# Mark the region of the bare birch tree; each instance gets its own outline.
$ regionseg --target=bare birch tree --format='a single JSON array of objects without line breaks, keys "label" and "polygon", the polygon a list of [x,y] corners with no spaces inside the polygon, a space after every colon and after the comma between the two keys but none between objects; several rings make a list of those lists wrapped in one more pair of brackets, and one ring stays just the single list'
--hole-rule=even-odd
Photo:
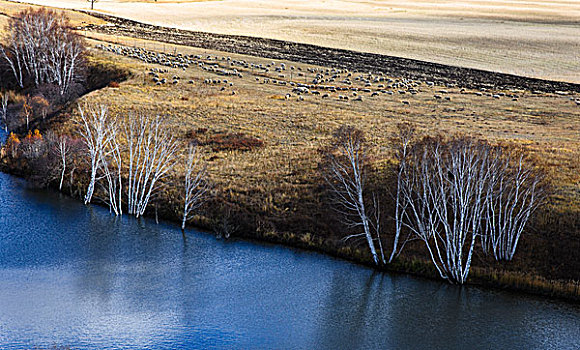
[{"label": "bare birch tree", "polygon": [[335,133],[331,147],[326,153],[327,169],[324,175],[335,196],[335,209],[341,216],[345,224],[350,228],[360,228],[362,232],[346,236],[344,240],[360,237],[364,237],[372,255],[375,264],[379,265],[379,253],[382,264],[386,262],[382,248],[378,253],[375,243],[378,239],[380,246],[378,205],[375,205],[374,220],[365,200],[365,164],[366,158],[364,146],[365,142],[364,136],[361,131],[349,126],[339,128]]},{"label": "bare birch tree", "polygon": [[541,173],[534,170],[532,166],[526,162],[525,155],[521,151],[509,150],[498,153],[496,160],[497,165],[492,178],[492,184],[488,187],[486,195],[485,218],[483,224],[482,247],[487,254],[492,253],[496,260],[512,260],[520,238],[528,221],[533,213],[542,202],[545,196],[545,192],[541,184],[543,177]]},{"label": "bare birch tree", "polygon": [[395,215],[394,219],[395,223],[395,232],[391,254],[388,260],[390,264],[400,253],[410,238],[405,239],[401,245],[400,241],[403,227],[403,222],[402,217],[404,216],[407,209],[408,203],[402,196],[402,188],[404,180],[408,173],[408,164],[409,151],[411,147],[411,143],[414,137],[415,131],[414,126],[409,123],[400,123],[397,128],[398,130],[395,143],[396,153],[396,158],[398,162],[397,171],[397,180],[395,196]]},{"label": "bare birch tree", "polygon": [[186,223],[191,217],[193,213],[202,203],[203,198],[208,190],[206,167],[201,164],[201,158],[197,146],[190,145],[188,149],[188,153],[185,170],[184,193],[184,202],[182,223],[181,228],[185,231]]},{"label": "bare birch tree", "polygon": [[90,168],[90,179],[84,199],[85,204],[90,203],[92,199],[96,182],[99,177],[99,171],[102,167],[102,162],[106,151],[115,138],[116,134],[116,125],[109,116],[107,107],[103,105],[92,106],[87,104],[82,108],[79,104],[80,121],[77,122],[78,126],[77,131],[86,145],[88,152]]},{"label": "bare birch tree", "polygon": [[0,53],[8,63],[18,85],[22,88],[29,82],[38,87],[43,84],[54,84],[58,86],[60,95],[64,95],[70,88],[77,74],[81,64],[84,51],[84,45],[80,36],[72,31],[66,17],[63,13],[42,8],[37,10],[29,9],[22,11],[9,20],[7,28],[6,48],[0,45]]},{"label": "bare birch tree", "polygon": [[8,132],[8,95],[5,91],[0,98],[0,122],[6,132]]},{"label": "bare birch tree", "polygon": [[129,214],[139,216],[143,215],[149,202],[156,194],[159,189],[160,182],[175,165],[178,145],[168,129],[163,124],[162,119],[159,115],[153,118],[137,115],[129,118],[125,126],[125,133],[128,151],[128,166],[127,201]]},{"label": "bare birch tree", "polygon": [[71,150],[70,145],[68,141],[68,137],[63,135],[57,138],[55,150],[57,155],[60,160],[62,170],[61,171],[59,186],[59,191],[62,191],[62,189],[65,173],[67,169],[67,161]]},{"label": "bare birch tree", "polygon": [[119,129],[117,119],[110,119],[110,141],[106,146],[101,154],[101,159],[99,166],[101,177],[106,182],[103,186],[105,194],[104,201],[109,205],[110,211],[117,215],[122,215],[123,212],[122,207],[123,190],[122,181],[122,170],[123,164],[122,160],[121,147],[118,139]]},{"label": "bare birch tree", "polygon": [[458,283],[464,283],[468,276],[477,237],[481,234],[481,220],[485,218],[486,195],[493,174],[492,155],[492,148],[489,144],[466,137],[455,137],[448,140],[441,138],[425,138],[411,150],[409,162],[410,169],[403,180],[400,193],[407,206],[401,219],[403,224],[425,243],[433,263],[442,278]]}]

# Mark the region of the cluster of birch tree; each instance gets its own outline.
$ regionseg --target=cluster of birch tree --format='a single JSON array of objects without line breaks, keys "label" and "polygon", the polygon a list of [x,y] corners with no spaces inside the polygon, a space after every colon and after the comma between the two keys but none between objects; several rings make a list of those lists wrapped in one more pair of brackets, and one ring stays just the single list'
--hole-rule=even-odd
[{"label": "cluster of birch tree", "polygon": [[30,85],[36,88],[46,84],[50,84],[56,86],[60,95],[68,93],[79,73],[84,51],[84,44],[79,36],[71,30],[67,18],[63,13],[42,8],[37,10],[31,9],[24,10],[9,20],[7,27],[8,35],[5,40],[5,46],[0,45],[0,54],[7,62],[19,87],[24,88]]},{"label": "cluster of birch tree", "polygon": [[335,207],[348,226],[362,230],[344,238],[364,237],[376,265],[390,263],[401,251],[407,242],[418,239],[424,243],[433,264],[441,277],[455,283],[464,283],[467,279],[476,247],[480,246],[485,254],[490,254],[497,260],[512,260],[518,243],[531,216],[545,196],[541,173],[534,168],[523,151],[490,144],[491,143],[462,135],[447,137],[417,137],[412,124],[401,124],[399,128],[396,145],[396,157],[398,161],[394,194],[394,214],[395,230],[390,254],[384,253],[380,233],[380,216],[378,202],[375,195],[366,193],[365,180],[368,170],[368,160],[365,154],[366,143],[362,132],[351,127],[342,127],[334,134],[332,146],[327,153],[327,165],[326,178],[336,198]]},{"label": "cluster of birch tree", "polygon": [[[105,105],[85,105],[79,107],[78,134],[86,144],[86,160],[89,165],[90,178],[84,197],[85,204],[90,203],[98,187],[104,195],[102,199],[115,215],[122,215],[125,208],[130,215],[138,217],[144,215],[149,204],[159,193],[169,173],[177,166],[179,159],[185,158],[185,178],[183,183],[182,230],[194,211],[198,208],[208,190],[207,173],[196,145],[188,145],[186,150],[182,150],[179,143],[173,136],[161,116],[152,117],[139,114],[114,117],[110,115]],[[180,152],[186,152],[185,157],[180,157]]]}]

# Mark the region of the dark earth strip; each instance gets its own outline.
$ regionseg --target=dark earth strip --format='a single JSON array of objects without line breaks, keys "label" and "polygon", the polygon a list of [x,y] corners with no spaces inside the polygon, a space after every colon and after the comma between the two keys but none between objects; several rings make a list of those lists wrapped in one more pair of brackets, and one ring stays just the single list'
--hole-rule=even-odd
[{"label": "dark earth strip", "polygon": [[177,29],[146,24],[114,16],[85,11],[79,11],[107,21],[108,25],[87,25],[78,29],[112,35],[119,35],[200,48],[273,59],[290,61],[327,67],[342,68],[362,72],[380,72],[395,77],[434,82],[441,84],[455,84],[460,87],[476,89],[483,88],[492,88],[500,90],[519,89],[542,92],[571,91],[580,93],[580,84],[546,80],[469,68],[458,67],[398,57],[318,46],[277,40],[245,36],[217,34]]}]

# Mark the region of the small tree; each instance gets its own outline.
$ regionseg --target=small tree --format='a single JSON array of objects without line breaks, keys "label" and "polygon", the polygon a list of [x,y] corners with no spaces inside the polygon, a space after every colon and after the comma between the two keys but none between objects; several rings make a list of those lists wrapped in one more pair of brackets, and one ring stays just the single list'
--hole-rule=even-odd
[{"label": "small tree", "polygon": [[395,140],[396,158],[398,162],[397,171],[397,179],[395,197],[395,214],[394,218],[395,224],[395,234],[393,242],[393,246],[391,254],[389,258],[389,263],[393,261],[393,259],[399,255],[405,245],[410,240],[410,236],[402,243],[400,243],[401,235],[404,227],[402,219],[407,209],[408,203],[403,196],[403,189],[405,178],[408,174],[408,160],[412,142],[415,134],[415,127],[409,123],[402,123],[397,126],[397,133]]},{"label": "small tree", "polygon": [[61,135],[56,138],[56,143],[54,147],[54,152],[60,161],[61,167],[61,174],[59,184],[59,191],[62,191],[62,189],[65,173],[67,169],[67,162],[71,149],[69,139],[66,135]]},{"label": "small tree", "polygon": [[6,133],[8,131],[8,95],[5,91],[0,97],[0,123],[3,127]]},{"label": "small tree", "polygon": [[127,160],[128,164],[127,196],[128,212],[138,217],[144,214],[149,202],[157,193],[162,180],[173,167],[176,161],[176,155],[178,148],[178,144],[164,124],[160,115],[153,118],[140,115],[130,117],[125,124],[125,137],[127,141],[128,156]]},{"label": "small tree", "polygon": [[208,189],[207,180],[207,174],[206,167],[201,164],[200,156],[197,146],[190,145],[189,147],[185,170],[184,193],[184,202],[182,223],[181,228],[185,231],[186,223],[191,217],[191,214],[202,204],[202,200]]},{"label": "small tree", "polygon": [[116,123],[109,117],[107,107],[103,105],[92,106],[87,104],[83,107],[79,106],[80,120],[77,121],[77,131],[87,147],[90,167],[90,179],[84,199],[84,203],[87,204],[91,202],[93,195],[97,178],[101,164],[104,158],[104,154],[116,136]]},{"label": "small tree", "polygon": [[440,137],[426,137],[412,147],[408,160],[408,171],[405,171],[399,195],[405,202],[405,209],[400,217],[401,223],[424,242],[434,265],[442,278],[461,284],[466,281],[471,265],[476,239],[481,235],[481,222],[484,217],[487,191],[491,183],[493,168],[493,149],[488,143],[462,136],[447,139]]},{"label": "small tree", "polygon": [[21,111],[20,111],[22,118],[24,118],[26,125],[26,129],[29,130],[29,126],[30,120],[33,114],[33,111],[32,106],[30,102],[30,98],[27,96],[22,107]]},{"label": "small tree", "polygon": [[544,177],[542,172],[533,166],[533,163],[522,150],[511,145],[504,148],[498,148],[490,186],[488,186],[486,194],[485,219],[483,223],[482,246],[486,254],[492,253],[496,260],[512,260],[522,233],[531,216],[543,201],[546,195],[545,187],[541,184]]},{"label": "small tree", "polygon": [[122,177],[122,167],[123,165],[121,153],[121,148],[118,139],[118,124],[116,120],[111,122],[111,140],[104,149],[101,155],[100,168],[100,172],[106,182],[104,186],[106,194],[104,201],[109,205],[110,211],[117,215],[122,215],[122,198],[123,194]]},{"label": "small tree", "polygon": [[38,95],[31,98],[29,103],[32,108],[33,112],[33,116],[36,118],[40,115],[43,121],[45,120],[47,115],[49,112],[50,108],[50,104],[48,100],[41,96],[38,96]]},{"label": "small tree", "polygon": [[330,147],[325,153],[325,165],[324,176],[331,189],[335,199],[333,208],[340,214],[343,221],[349,228],[360,228],[362,232],[346,236],[344,240],[360,237],[364,237],[373,258],[374,263],[378,265],[380,259],[382,263],[386,263],[379,234],[380,226],[378,204],[373,195],[373,205],[369,205],[365,190],[365,168],[367,160],[365,149],[366,142],[363,132],[351,126],[342,126],[334,134]]},{"label": "small tree", "polygon": [[89,2],[91,6],[91,10],[94,10],[94,3],[98,2],[100,0],[87,0],[87,2]]},{"label": "small tree", "polygon": [[9,151],[10,149],[10,154],[13,158],[14,157],[16,156],[21,142],[17,135],[16,135],[12,132],[11,131],[7,139],[5,146]]}]

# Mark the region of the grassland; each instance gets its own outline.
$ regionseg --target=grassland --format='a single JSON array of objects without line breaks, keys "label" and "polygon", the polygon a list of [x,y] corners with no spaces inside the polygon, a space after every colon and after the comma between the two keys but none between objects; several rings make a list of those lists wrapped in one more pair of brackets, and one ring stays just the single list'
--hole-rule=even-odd
[{"label": "grassland", "polygon": [[[579,94],[534,93],[528,90],[495,90],[463,89],[452,86],[428,86],[425,81],[415,81],[417,94],[400,94],[398,89],[370,86],[371,92],[357,92],[363,101],[356,101],[352,91],[320,91],[329,95],[295,94],[289,82],[310,84],[317,74],[333,68],[241,55],[112,35],[85,33],[89,38],[91,61],[113,64],[132,71],[132,77],[117,88],[105,88],[86,95],[79,102],[106,103],[114,114],[126,115],[137,112],[162,115],[176,137],[186,143],[202,128],[209,136],[221,133],[241,133],[262,140],[265,146],[249,151],[215,151],[209,146],[204,148],[215,199],[198,220],[199,225],[210,225],[210,221],[231,212],[231,220],[238,224],[237,234],[322,250],[358,261],[369,259],[358,245],[342,244],[340,226],[325,203],[325,194],[317,169],[320,158],[319,151],[339,125],[351,124],[365,131],[372,147],[375,170],[379,178],[382,170],[392,164],[391,137],[398,122],[407,121],[416,124],[422,133],[463,133],[499,142],[507,141],[520,144],[540,159],[552,182],[554,190],[549,203],[524,238],[514,262],[500,267],[480,256],[475,258],[474,281],[502,280],[504,285],[519,285],[521,289],[530,280],[525,276],[535,276],[532,284],[555,286],[545,280],[580,280],[580,122],[580,107],[575,102]],[[197,61],[224,69],[236,68],[243,76],[223,77],[192,64],[188,69],[171,68],[112,53],[93,46],[110,44],[127,46],[157,52],[201,56]],[[429,267],[423,262],[421,246],[411,246],[399,265],[400,269],[429,275]],[[288,68],[282,73],[229,65],[234,61],[244,61],[258,65]],[[52,128],[72,132],[74,127],[71,118],[63,117],[53,120]],[[175,208],[175,193],[167,190],[160,205],[168,210]],[[152,80],[151,69],[168,69],[159,75],[170,83],[158,85]],[[352,72],[353,86],[361,90],[367,86],[354,78],[369,76],[364,72]],[[101,20],[75,13],[79,22],[102,24]],[[181,169],[176,168],[171,176],[177,180],[181,175]],[[384,79],[401,82],[400,76],[383,76]],[[390,90],[393,94],[381,93],[371,96],[380,90]],[[175,75],[179,83],[170,84]],[[349,100],[339,99],[339,95],[348,96]],[[208,84],[207,79],[222,81]],[[71,108],[72,119],[76,112]]]},{"label": "grassland", "polygon": [[[295,0],[280,2],[264,0],[182,1],[144,1],[102,0],[95,6],[98,11],[157,25],[214,33],[242,35],[291,41],[345,49],[418,59],[439,63],[501,72],[533,77],[580,83],[580,62],[577,54],[580,50],[580,5],[577,1],[561,0],[548,2],[539,0],[521,1],[489,0],[434,1],[420,0],[411,1],[391,0],[317,0],[313,1]],[[72,0],[28,0],[38,4],[87,10],[87,2]]]}]

